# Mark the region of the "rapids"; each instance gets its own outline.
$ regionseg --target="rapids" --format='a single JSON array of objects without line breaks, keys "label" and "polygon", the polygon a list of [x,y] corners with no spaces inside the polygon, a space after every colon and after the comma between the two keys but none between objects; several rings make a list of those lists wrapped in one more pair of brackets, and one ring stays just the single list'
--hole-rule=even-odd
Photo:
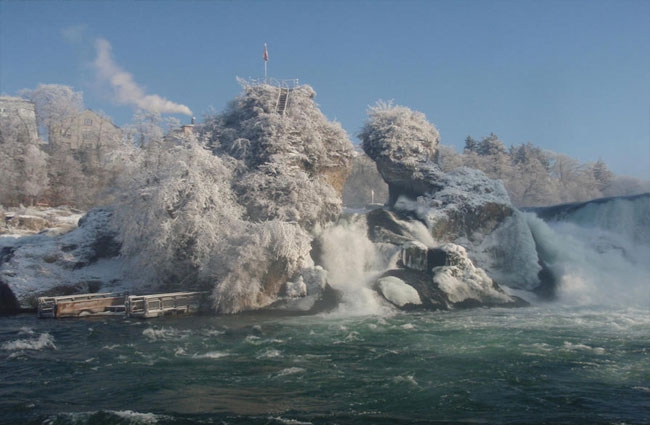
[{"label": "rapids", "polygon": [[522,309],[496,309],[343,317],[337,314],[293,318],[252,315],[138,321],[126,319],[39,320],[30,315],[3,318],[0,333],[0,424],[266,424],[531,423],[643,424],[650,416],[650,312],[646,309],[562,306],[550,304]]},{"label": "rapids", "polygon": [[[339,271],[329,279],[344,295],[338,310],[308,317],[285,317],[267,313],[142,321],[115,317],[72,320],[39,320],[31,314],[0,318],[0,424],[417,424],[464,423],[531,424],[647,424],[650,417],[650,244],[648,235],[650,196],[608,200],[558,210],[553,214],[524,214],[544,262],[557,278],[557,296],[554,301],[540,301],[530,294],[531,308],[401,313],[390,307],[365,286],[368,275],[392,262],[394,253],[375,249],[359,234],[357,223],[330,230],[332,239],[323,246],[331,265]],[[348,251],[338,249],[340,240],[347,241]]]}]

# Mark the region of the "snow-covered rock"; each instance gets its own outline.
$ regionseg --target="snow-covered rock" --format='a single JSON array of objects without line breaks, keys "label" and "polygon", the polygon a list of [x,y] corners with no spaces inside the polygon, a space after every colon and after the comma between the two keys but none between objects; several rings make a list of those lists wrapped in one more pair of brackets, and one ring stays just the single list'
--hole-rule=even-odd
[{"label": "snow-covered rock", "polygon": [[531,290],[540,284],[538,274],[541,269],[535,242],[524,215],[511,205],[506,191],[501,181],[489,179],[482,171],[466,168],[459,168],[439,178],[440,189],[411,199],[403,195],[399,197],[393,208],[398,217],[405,219],[411,217],[426,224],[434,240],[439,243],[452,242],[463,246],[474,263],[487,271],[491,278],[504,285],[515,288]]},{"label": "snow-covered rock", "polygon": [[34,307],[37,296],[46,295],[52,296],[89,292],[121,290],[127,286],[121,277],[122,262],[119,256],[119,244],[114,240],[115,234],[109,223],[111,211],[106,209],[96,209],[91,211],[79,221],[79,227],[62,235],[46,232],[41,234],[21,236],[5,236],[0,239],[0,280],[11,292],[22,308]]},{"label": "snow-covered rock", "polygon": [[[369,110],[369,119],[360,135],[364,150],[376,163],[378,170],[389,187],[389,211],[375,210],[368,214],[369,236],[376,243],[390,243],[403,246],[409,240],[423,240],[408,232],[408,223],[421,222],[427,227],[431,241],[428,247],[452,242],[465,248],[472,264],[493,279],[498,279],[499,283],[516,288],[531,290],[542,284],[539,275],[542,270],[534,238],[522,214],[513,207],[502,181],[489,179],[482,171],[462,167],[448,173],[442,172],[436,163],[438,140],[438,133],[434,126],[428,123],[423,115],[406,108],[383,104]],[[413,271],[425,271],[422,266],[432,267],[430,257],[425,264],[422,250],[418,253],[414,246],[403,248],[403,265]],[[463,274],[476,287],[486,286],[475,273]],[[455,281],[450,277],[443,279],[444,273],[438,272],[450,291]],[[453,276],[460,278],[457,269]],[[435,253],[429,249],[429,257]],[[464,293],[469,297],[473,291]]]},{"label": "snow-covered rock", "polygon": [[399,278],[391,276],[387,276],[378,280],[377,287],[380,294],[387,300],[398,307],[404,307],[408,305],[421,305],[422,302],[416,289],[409,285]]},{"label": "snow-covered rock", "polygon": [[78,221],[83,214],[79,211],[64,207],[57,208],[39,207],[20,207],[5,211],[0,207],[0,235],[28,235],[44,231],[46,231],[50,234],[60,234],[65,233],[77,227]]},{"label": "snow-covered rock", "polygon": [[429,251],[428,247],[421,242],[417,241],[409,241],[402,246],[401,255],[401,263],[407,268],[422,271],[427,271],[429,267],[428,254]]},{"label": "snow-covered rock", "polygon": [[481,268],[476,268],[467,255],[466,250],[458,245],[448,243],[440,247],[447,255],[447,265],[436,267],[432,270],[433,282],[444,294],[452,305],[457,305],[461,303],[469,303],[492,306],[514,304],[515,300],[496,285]]},{"label": "snow-covered rock", "polygon": [[485,271],[472,263],[463,247],[450,243],[434,248],[427,248],[420,244],[411,245],[403,248],[402,254],[416,246],[420,250],[426,250],[429,268],[423,269],[419,263],[416,267],[407,267],[387,270],[376,279],[375,288],[386,300],[398,307],[408,309],[421,308],[435,310],[442,310],[483,306],[518,307],[528,304],[519,298],[509,295],[504,291],[489,277]]}]

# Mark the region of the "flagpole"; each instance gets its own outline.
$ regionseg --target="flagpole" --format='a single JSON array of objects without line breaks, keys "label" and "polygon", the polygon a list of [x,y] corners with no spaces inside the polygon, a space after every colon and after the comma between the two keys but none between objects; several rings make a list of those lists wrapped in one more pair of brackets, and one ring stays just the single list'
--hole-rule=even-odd
[{"label": "flagpole", "polygon": [[267,44],[265,42],[264,44],[264,50],[263,54],[264,66],[264,82],[266,85],[267,81],[267,66],[269,57],[268,54]]}]

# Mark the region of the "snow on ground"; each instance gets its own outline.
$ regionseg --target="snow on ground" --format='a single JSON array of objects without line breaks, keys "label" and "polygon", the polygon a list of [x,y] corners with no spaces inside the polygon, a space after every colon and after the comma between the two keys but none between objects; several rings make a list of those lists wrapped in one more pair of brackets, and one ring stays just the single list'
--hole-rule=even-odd
[{"label": "snow on ground", "polygon": [[123,278],[124,273],[123,260],[119,255],[111,258],[98,258],[97,245],[98,235],[107,234],[110,212],[103,210],[94,210],[82,221],[83,225],[76,227],[82,214],[77,212],[70,213],[66,211],[49,210],[40,212],[39,217],[49,217],[48,221],[54,226],[35,234],[23,229],[0,236],[0,280],[8,285],[23,307],[29,307],[36,297],[53,288],[65,286],[76,287],[82,291],[118,292],[128,289]]}]

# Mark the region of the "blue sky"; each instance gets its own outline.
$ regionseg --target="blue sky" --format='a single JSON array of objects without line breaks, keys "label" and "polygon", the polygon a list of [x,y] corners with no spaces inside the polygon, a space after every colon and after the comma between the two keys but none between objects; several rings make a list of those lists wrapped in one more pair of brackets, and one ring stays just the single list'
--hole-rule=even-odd
[{"label": "blue sky", "polygon": [[[602,158],[615,173],[650,179],[650,0],[555,0],[325,1],[22,1],[0,0],[0,93],[13,95],[23,88],[35,88],[39,83],[66,84],[84,92],[85,106],[108,113],[119,126],[129,122],[134,110],[133,104],[121,104],[105,82],[100,84],[95,62],[100,38],[110,49],[110,62],[146,95],[153,95],[190,108],[199,121],[209,111],[221,111],[241,90],[235,78],[263,78],[262,45],[269,44],[269,77],[298,79],[316,89],[318,105],[329,118],[338,120],[354,140],[365,120],[367,107],[382,99],[423,112],[441,133],[441,142],[461,152],[467,135],[479,138],[495,132],[507,146],[531,142],[543,148],[568,155],[584,163]],[[175,115],[187,122],[190,117]]]}]

